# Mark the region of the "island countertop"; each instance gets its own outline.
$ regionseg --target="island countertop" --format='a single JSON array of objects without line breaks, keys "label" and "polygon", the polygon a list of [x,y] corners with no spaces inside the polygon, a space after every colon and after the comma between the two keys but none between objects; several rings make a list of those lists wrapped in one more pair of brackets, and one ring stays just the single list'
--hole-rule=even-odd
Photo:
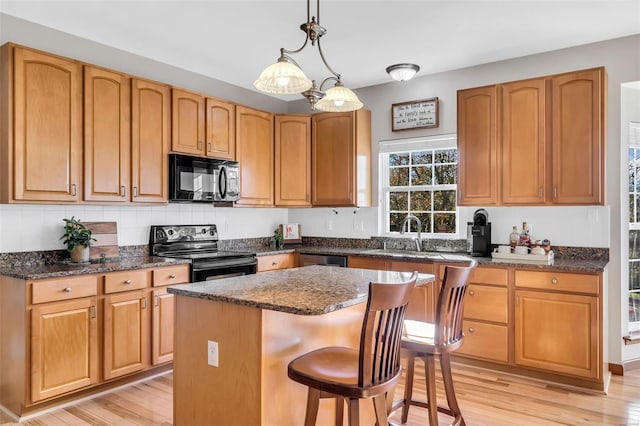
[{"label": "island countertop", "polygon": [[[408,280],[411,274],[404,272],[384,271],[350,268],[338,268],[316,265],[304,267],[266,272],[258,274],[171,286],[167,291],[177,295],[217,301],[300,315],[321,315],[366,301],[370,282],[394,284]],[[418,285],[434,281],[435,277],[431,274],[419,274]]]}]

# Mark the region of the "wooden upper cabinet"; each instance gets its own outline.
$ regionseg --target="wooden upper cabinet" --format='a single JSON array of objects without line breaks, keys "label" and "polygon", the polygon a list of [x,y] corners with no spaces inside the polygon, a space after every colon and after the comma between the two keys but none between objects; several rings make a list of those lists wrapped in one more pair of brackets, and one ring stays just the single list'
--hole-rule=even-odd
[{"label": "wooden upper cabinet", "polygon": [[235,160],[236,156],[235,125],[235,115],[234,104],[217,99],[207,98],[205,103],[206,109],[206,155],[209,156],[224,159]]},{"label": "wooden upper cabinet", "polygon": [[546,90],[546,83],[544,78],[502,84],[502,159],[501,163],[502,177],[502,204],[543,204],[545,200],[547,123]]},{"label": "wooden upper cabinet", "polygon": [[371,111],[360,109],[356,111],[341,113],[320,113],[312,116],[312,205],[317,206],[371,206]]},{"label": "wooden upper cabinet", "polygon": [[91,201],[127,201],[128,191],[130,184],[130,89],[130,78],[121,74],[85,65],[84,70],[84,199]]},{"label": "wooden upper cabinet", "polygon": [[498,154],[499,150],[498,119],[498,86],[489,86],[458,91],[458,121],[457,125],[459,158],[458,169],[458,205],[495,205],[499,203],[498,186]]},{"label": "wooden upper cabinet", "polygon": [[131,125],[132,134],[131,165],[131,200],[135,202],[168,202],[168,175],[169,129],[171,116],[170,86],[138,79],[132,79],[132,97],[131,106],[132,110]]},{"label": "wooden upper cabinet", "polygon": [[311,207],[311,116],[297,115],[275,115],[275,202],[276,206],[301,207]]},{"label": "wooden upper cabinet", "polygon": [[240,205],[274,206],[274,161],[273,114],[241,106],[236,106],[236,157],[240,165],[240,191],[241,199],[236,203]]},{"label": "wooden upper cabinet", "polygon": [[604,124],[605,120],[605,78],[604,67],[554,76],[552,80],[552,98],[553,130],[552,145],[553,167],[553,203],[558,204],[604,204],[605,200],[604,166],[605,148]]},{"label": "wooden upper cabinet", "polygon": [[[21,201],[80,201],[82,186],[82,65],[71,61],[22,48],[15,47],[12,51],[13,55],[13,101],[12,105],[13,119],[12,125],[13,129],[13,196],[6,197]],[[7,144],[11,144],[11,135],[9,135]],[[10,128],[1,131],[11,132]]]},{"label": "wooden upper cabinet", "polygon": [[186,154],[199,155],[203,155],[205,151],[205,101],[202,95],[174,88],[172,90],[172,151]]}]

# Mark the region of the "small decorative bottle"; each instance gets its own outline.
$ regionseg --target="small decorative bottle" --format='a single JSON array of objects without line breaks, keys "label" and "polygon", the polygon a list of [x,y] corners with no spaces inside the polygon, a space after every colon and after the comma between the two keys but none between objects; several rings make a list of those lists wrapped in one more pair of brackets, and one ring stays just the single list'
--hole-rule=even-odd
[{"label": "small decorative bottle", "polygon": [[517,226],[513,226],[512,231],[509,238],[512,251],[518,244],[519,238],[519,234],[517,228]]},{"label": "small decorative bottle", "polygon": [[520,234],[519,238],[518,245],[528,247],[530,244],[530,236],[529,231],[527,226],[527,222],[523,222],[522,228],[522,232]]}]

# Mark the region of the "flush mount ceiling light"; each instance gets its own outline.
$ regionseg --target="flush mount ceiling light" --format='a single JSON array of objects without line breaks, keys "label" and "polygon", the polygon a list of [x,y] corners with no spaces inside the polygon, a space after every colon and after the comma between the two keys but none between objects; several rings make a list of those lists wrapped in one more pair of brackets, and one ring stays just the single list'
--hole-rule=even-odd
[{"label": "flush mount ceiling light", "polygon": [[392,65],[386,68],[386,71],[394,80],[402,82],[412,79],[415,75],[421,68],[415,64],[405,63],[398,64]]},{"label": "flush mount ceiling light", "polygon": [[[332,69],[327,62],[321,48],[320,39],[328,31],[320,25],[320,17],[319,0],[316,7],[317,18],[310,15],[310,0],[307,0],[307,22],[300,25],[300,29],[306,33],[306,38],[302,46],[296,50],[280,49],[280,56],[275,64],[271,65],[264,70],[254,84],[258,90],[275,94],[294,94],[299,93],[309,100],[312,109],[321,111],[338,112],[351,111],[360,109],[363,105],[354,92],[343,85],[341,81],[341,76]],[[306,47],[310,40],[313,47],[317,44],[320,57],[326,68],[332,75],[323,80],[318,88],[314,80],[309,80],[300,67],[289,55],[298,53]],[[334,81],[335,85],[323,93],[323,87],[330,81]]]}]

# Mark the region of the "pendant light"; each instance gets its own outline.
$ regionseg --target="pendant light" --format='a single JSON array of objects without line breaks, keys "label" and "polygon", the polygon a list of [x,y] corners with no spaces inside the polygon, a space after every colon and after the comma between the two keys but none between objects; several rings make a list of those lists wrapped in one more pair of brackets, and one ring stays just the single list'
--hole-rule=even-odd
[{"label": "pendant light", "polygon": [[[294,50],[280,49],[280,56],[275,64],[271,65],[264,70],[254,84],[257,89],[264,92],[276,94],[291,94],[300,93],[309,100],[312,109],[317,110],[334,112],[351,111],[362,108],[363,104],[357,97],[355,93],[342,85],[341,76],[332,69],[327,62],[321,48],[320,39],[328,31],[320,25],[320,0],[317,0],[317,18],[310,15],[310,0],[307,0],[307,22],[300,25],[300,29],[307,34],[305,40],[300,49]],[[332,75],[324,79],[318,88],[314,81],[308,79],[300,67],[290,56],[303,50],[310,40],[313,47],[317,44],[320,57],[326,68]],[[335,85],[324,93],[322,88],[330,81],[334,81]]]}]

